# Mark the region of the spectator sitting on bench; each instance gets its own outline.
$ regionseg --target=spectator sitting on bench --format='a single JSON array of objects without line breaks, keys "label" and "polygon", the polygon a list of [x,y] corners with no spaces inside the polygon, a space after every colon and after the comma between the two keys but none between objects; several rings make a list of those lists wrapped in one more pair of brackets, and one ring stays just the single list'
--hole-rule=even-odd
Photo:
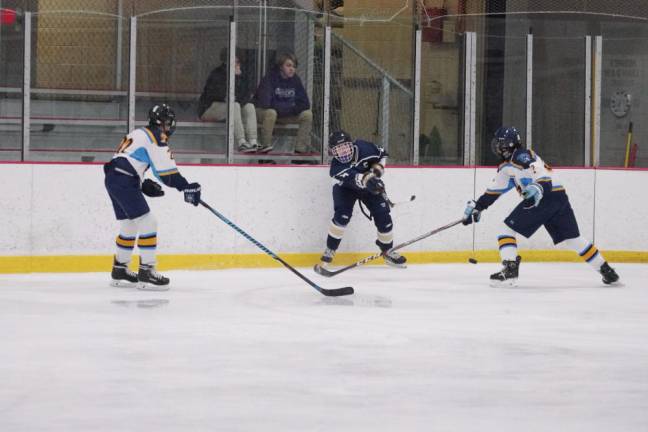
[{"label": "spectator sitting on bench", "polygon": [[[234,129],[234,138],[239,150],[244,153],[257,151],[257,123],[255,107],[251,102],[253,91],[246,76],[242,72],[239,53],[235,57],[235,101],[232,112]],[[221,65],[215,68],[209,75],[203,91],[199,99],[198,112],[200,119],[206,121],[221,121],[227,119],[227,83],[228,69],[227,64],[229,52],[225,47],[220,53]]]},{"label": "spectator sitting on bench", "polygon": [[254,98],[258,116],[261,122],[261,143],[260,152],[267,152],[273,148],[272,137],[275,123],[298,123],[299,127],[295,147],[295,153],[306,153],[309,149],[313,117],[308,96],[299,77],[296,73],[297,59],[293,54],[287,53],[278,56],[275,68],[271,69],[262,79],[257,90]]}]

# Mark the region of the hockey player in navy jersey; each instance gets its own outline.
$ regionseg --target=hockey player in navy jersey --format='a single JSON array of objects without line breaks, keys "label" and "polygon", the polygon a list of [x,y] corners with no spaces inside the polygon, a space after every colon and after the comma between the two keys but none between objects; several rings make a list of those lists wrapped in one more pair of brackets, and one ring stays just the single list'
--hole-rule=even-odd
[{"label": "hockey player in navy jersey", "polygon": [[[189,183],[179,172],[167,143],[175,128],[175,113],[168,105],[156,105],[149,110],[149,126],[134,130],[123,139],[111,161],[104,165],[105,179],[105,186],[112,202],[116,218],[121,222],[120,230],[116,240],[116,251],[111,277],[113,286],[135,286],[140,289],[153,290],[168,290],[169,279],[158,273],[155,269],[156,261],[155,257],[157,241],[157,221],[151,212],[144,196],[157,197],[164,195],[162,187],[152,179],[145,179],[145,173],[150,168],[154,176],[167,186],[183,192],[185,201],[196,206],[200,203],[201,187],[198,183]],[[140,252],[140,264],[138,273],[131,272],[128,267],[136,243]]]},{"label": "hockey player in navy jersey", "polygon": [[493,152],[500,157],[502,161],[495,176],[483,195],[476,201],[469,201],[464,212],[464,225],[479,221],[482,212],[495,202],[502,195],[515,187],[523,199],[504,221],[505,226],[498,237],[499,249],[503,265],[502,270],[489,277],[496,284],[503,283],[514,285],[518,277],[521,258],[517,255],[517,246],[516,233],[528,238],[543,225],[556,245],[563,242],[602,275],[602,279],[605,284],[611,284],[619,280],[619,276],[609,265],[595,246],[580,234],[577,222],[564,187],[551,169],[535,152],[521,148],[521,138],[515,127],[501,127],[496,132],[491,144]]},{"label": "hockey player in navy jersey", "polygon": [[393,225],[390,213],[390,208],[385,199],[385,186],[381,178],[383,174],[387,153],[381,148],[372,143],[358,139],[353,141],[350,135],[344,131],[336,131],[329,136],[329,151],[333,157],[330,168],[330,175],[333,179],[333,187],[334,215],[329,228],[326,244],[326,248],[319,264],[315,265],[314,270],[319,273],[321,268],[326,268],[332,261],[342,239],[345,230],[351,219],[355,202],[359,201],[368,209],[377,229],[377,237],[376,244],[384,254],[384,259],[387,264],[404,268],[407,259],[395,252],[387,252],[393,247]]}]

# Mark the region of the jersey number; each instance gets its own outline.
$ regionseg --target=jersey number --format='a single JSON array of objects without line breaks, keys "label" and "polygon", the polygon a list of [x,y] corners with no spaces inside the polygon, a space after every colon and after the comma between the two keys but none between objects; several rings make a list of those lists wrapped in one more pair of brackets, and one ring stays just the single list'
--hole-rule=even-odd
[{"label": "jersey number", "polygon": [[130,138],[126,137],[124,137],[119,145],[117,149],[117,153],[121,153],[125,151],[132,143],[134,141]]}]

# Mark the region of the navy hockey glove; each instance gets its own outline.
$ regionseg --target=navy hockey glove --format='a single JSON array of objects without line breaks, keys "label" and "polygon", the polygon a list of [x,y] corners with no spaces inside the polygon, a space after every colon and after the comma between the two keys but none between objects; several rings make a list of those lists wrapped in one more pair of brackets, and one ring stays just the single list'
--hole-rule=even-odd
[{"label": "navy hockey glove", "polygon": [[531,183],[522,190],[522,195],[527,204],[525,208],[537,207],[543,197],[543,187],[536,183]]},{"label": "navy hockey glove", "polygon": [[462,220],[463,225],[468,225],[472,223],[478,223],[480,219],[482,210],[478,207],[477,203],[473,200],[468,201],[466,208],[464,212],[463,222]]},{"label": "navy hockey glove", "polygon": [[145,179],[141,185],[141,189],[143,194],[149,197],[158,197],[166,195],[160,184],[159,184],[154,181],[149,179]]},{"label": "navy hockey glove", "polygon": [[201,198],[201,187],[199,183],[190,183],[183,190],[185,202],[193,204],[194,206],[198,206],[200,202]]}]

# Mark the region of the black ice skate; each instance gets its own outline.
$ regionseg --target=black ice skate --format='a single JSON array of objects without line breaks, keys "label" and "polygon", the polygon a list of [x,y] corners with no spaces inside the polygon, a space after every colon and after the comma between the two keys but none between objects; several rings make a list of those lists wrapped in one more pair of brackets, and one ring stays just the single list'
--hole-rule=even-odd
[{"label": "black ice skate", "polygon": [[489,277],[491,281],[494,286],[506,285],[515,286],[518,278],[519,270],[519,266],[522,258],[518,255],[515,261],[507,260],[502,261],[503,267],[501,271],[493,274]]},{"label": "black ice skate", "polygon": [[328,248],[327,247],[320,259],[320,263],[315,265],[313,270],[317,273],[323,275],[322,269],[327,269],[333,259],[335,255],[336,251]]},{"label": "black ice skate", "polygon": [[618,275],[613,268],[612,269],[606,261],[601,266],[599,272],[602,276],[603,283],[608,284],[612,284],[616,283],[619,279]]},{"label": "black ice skate", "polygon": [[114,258],[113,266],[111,274],[112,280],[110,284],[111,286],[120,287],[135,287],[138,282],[138,277],[136,273],[129,270],[128,263],[120,263]]},{"label": "black ice skate", "polygon": [[152,291],[165,291],[169,289],[169,278],[163,276],[156,271],[153,265],[148,265],[140,264],[139,271],[137,276],[139,282],[138,289]]},{"label": "black ice skate", "polygon": [[407,260],[405,257],[394,251],[389,252],[389,249],[384,249],[380,242],[376,241],[376,245],[380,247],[384,254],[384,260],[386,264],[395,267],[402,268],[406,268],[406,264]]}]

